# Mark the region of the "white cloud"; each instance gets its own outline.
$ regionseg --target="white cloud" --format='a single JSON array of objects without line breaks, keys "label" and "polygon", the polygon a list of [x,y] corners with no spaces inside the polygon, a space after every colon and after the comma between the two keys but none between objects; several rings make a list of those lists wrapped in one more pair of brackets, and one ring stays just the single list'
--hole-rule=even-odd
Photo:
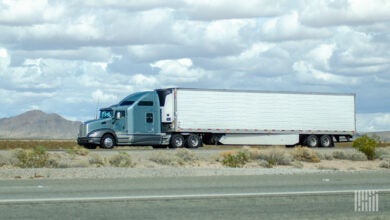
[{"label": "white cloud", "polygon": [[172,60],[161,60],[151,64],[152,67],[160,69],[158,78],[164,82],[168,82],[172,84],[187,82],[196,82],[206,74],[205,71],[199,68],[194,68],[192,60],[187,58]]},{"label": "white cloud", "polygon": [[153,86],[157,84],[157,80],[154,76],[148,77],[141,74],[137,74],[132,77],[132,81],[137,85],[146,86],[151,87],[149,86]]},{"label": "white cloud", "polygon": [[91,96],[93,101],[97,103],[101,102],[103,103],[107,103],[111,102],[112,103],[118,99],[118,97],[117,96],[112,94],[106,93],[99,89],[98,89],[93,92],[92,92]]},{"label": "white cloud", "polygon": [[357,131],[360,132],[383,131],[387,131],[389,130],[390,120],[390,113],[366,113],[364,114],[357,114]]},{"label": "white cloud", "polygon": [[386,0],[373,0],[368,2],[365,0],[355,0],[333,1],[330,0],[326,1],[319,1],[321,0],[314,1],[310,0],[305,2],[305,6],[302,11],[301,15],[301,19],[303,23],[314,26],[322,26],[345,25],[351,24],[352,25],[365,25],[378,22],[385,22],[390,20],[390,15],[389,10],[390,6],[390,2]]},{"label": "white cloud", "polygon": [[299,61],[294,63],[292,68],[296,73],[298,78],[301,82],[315,84],[347,84],[349,85],[358,83],[358,79],[356,78],[342,76],[334,74],[328,72],[324,72],[313,67],[313,65],[305,61]]},{"label": "white cloud", "polygon": [[293,11],[294,12],[277,17],[271,19],[265,22],[262,27],[261,34],[264,39],[272,41],[289,40],[301,40],[315,38],[313,39],[320,38],[326,38],[330,36],[330,32],[324,29],[316,29],[308,27],[302,25],[299,20],[299,16],[297,12]]},{"label": "white cloud", "polygon": [[24,0],[5,0],[0,3],[0,24],[11,25],[22,25],[24,26],[46,22],[52,22],[58,19],[62,16],[64,12],[64,8],[60,5],[50,3],[46,0],[36,0],[32,1]]},{"label": "white cloud", "polygon": [[278,14],[282,12],[282,8],[288,5],[288,1],[280,1],[276,2],[272,0],[265,0],[261,1],[253,0],[246,0],[245,3],[232,0],[221,0],[217,1],[199,0],[185,0],[188,6],[182,9],[190,18],[204,20],[216,20],[220,19],[243,18],[247,18],[267,16],[273,16]]},{"label": "white cloud", "polygon": [[335,45],[333,44],[322,44],[308,52],[307,58],[313,60],[311,61],[324,69],[328,70],[330,69],[329,64],[329,60],[331,57],[335,48]]},{"label": "white cloud", "polygon": [[8,54],[7,49],[3,48],[0,48],[0,75],[4,74],[6,70],[10,63],[10,58]]},{"label": "white cloud", "polygon": [[[0,96],[0,105],[8,107],[0,111],[1,117],[14,115],[34,106],[49,112],[56,112],[71,118],[83,119],[94,114],[97,98],[102,106],[113,104],[132,92],[165,87],[189,87],[291,91],[356,93],[358,114],[390,114],[390,103],[383,100],[390,100],[390,46],[389,42],[390,18],[389,2],[380,0],[367,1],[355,0],[309,0],[290,1],[286,0],[246,1],[223,0],[219,1],[191,0],[165,1],[161,0],[139,1],[128,1],[124,0],[48,1],[0,0]],[[372,130],[390,128],[386,123],[381,125],[380,120],[387,122],[387,117],[371,116],[375,118],[360,125]]]}]

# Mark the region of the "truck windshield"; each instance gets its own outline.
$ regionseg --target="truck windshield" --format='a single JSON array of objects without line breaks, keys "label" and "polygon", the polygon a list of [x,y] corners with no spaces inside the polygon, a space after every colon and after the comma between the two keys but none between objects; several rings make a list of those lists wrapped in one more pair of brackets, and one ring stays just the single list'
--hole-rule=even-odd
[{"label": "truck windshield", "polygon": [[111,118],[112,116],[113,111],[111,110],[100,110],[100,119]]}]

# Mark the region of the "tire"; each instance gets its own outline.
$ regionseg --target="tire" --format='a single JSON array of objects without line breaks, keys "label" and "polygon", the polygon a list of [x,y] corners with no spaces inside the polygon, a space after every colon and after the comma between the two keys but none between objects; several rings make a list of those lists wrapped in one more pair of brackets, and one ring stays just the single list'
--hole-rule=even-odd
[{"label": "tire", "polygon": [[202,144],[202,140],[199,135],[194,134],[190,134],[192,135],[189,135],[186,141],[187,143],[188,148],[197,148],[201,146]]},{"label": "tire", "polygon": [[170,142],[170,147],[173,148],[183,148],[185,145],[185,141],[184,137],[180,134],[176,134],[172,135]]},{"label": "tire", "polygon": [[105,135],[101,138],[100,145],[102,148],[108,149],[112,149],[115,145],[115,139],[112,135],[108,134]]},{"label": "tire", "polygon": [[321,147],[325,147],[327,148],[332,146],[333,144],[332,137],[329,135],[322,135],[319,140],[320,140],[320,145]]},{"label": "tire", "polygon": [[305,140],[307,146],[311,148],[318,147],[319,143],[319,140],[317,136],[315,135],[309,135],[308,137],[307,135],[306,142]]}]

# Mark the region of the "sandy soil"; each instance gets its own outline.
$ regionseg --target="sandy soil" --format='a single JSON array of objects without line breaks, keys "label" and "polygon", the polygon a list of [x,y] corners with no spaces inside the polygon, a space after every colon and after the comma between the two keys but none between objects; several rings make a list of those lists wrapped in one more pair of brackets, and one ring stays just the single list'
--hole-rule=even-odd
[{"label": "sandy soil", "polygon": [[[221,153],[227,151],[219,150],[196,150],[192,151],[186,150],[125,150],[123,151],[90,151],[83,155],[78,153],[62,151],[55,151],[48,152],[53,167],[49,168],[20,168],[16,166],[14,151],[0,151],[0,179],[4,180],[9,179],[36,179],[47,178],[56,179],[79,178],[114,178],[143,177],[162,176],[166,177],[183,176],[202,176],[225,175],[257,175],[280,174],[311,173],[344,172],[390,172],[390,169],[379,166],[384,161],[379,159],[372,161],[358,161],[334,159],[323,159],[317,163],[297,161],[293,160],[290,165],[278,165],[267,168],[264,164],[257,160],[252,160],[247,163],[241,168],[230,168],[223,166],[220,160]],[[124,167],[116,167],[111,163],[112,159],[119,154],[131,155],[131,165]],[[353,149],[317,149],[317,153],[330,156],[334,151],[342,151],[346,154],[356,153]],[[290,149],[280,149],[289,154]],[[384,149],[386,158],[386,153],[389,149]]]}]

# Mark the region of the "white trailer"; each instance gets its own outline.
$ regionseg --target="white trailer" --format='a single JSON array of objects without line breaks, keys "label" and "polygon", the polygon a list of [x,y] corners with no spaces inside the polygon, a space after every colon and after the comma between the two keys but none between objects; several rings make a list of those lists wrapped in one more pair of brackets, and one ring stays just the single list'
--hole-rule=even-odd
[{"label": "white trailer", "polygon": [[294,145],[299,144],[311,147],[332,147],[334,142],[343,139],[349,140],[355,133],[355,94],[307,93],[248,91],[226,90],[194,89],[173,88],[173,89],[156,90],[160,97],[162,130],[171,136],[170,144],[180,148],[182,143],[186,143],[192,147],[197,147],[202,141],[207,144],[265,145]]}]

